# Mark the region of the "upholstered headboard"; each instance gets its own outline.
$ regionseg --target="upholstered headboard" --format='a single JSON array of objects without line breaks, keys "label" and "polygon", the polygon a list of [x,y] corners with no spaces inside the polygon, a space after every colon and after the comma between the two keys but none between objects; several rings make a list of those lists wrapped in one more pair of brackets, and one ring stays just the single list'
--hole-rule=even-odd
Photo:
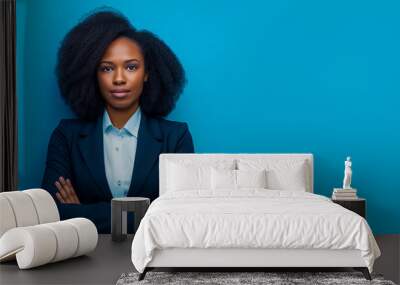
[{"label": "upholstered headboard", "polygon": [[237,169],[238,163],[242,161],[245,162],[264,162],[271,165],[277,164],[283,162],[304,162],[306,169],[306,175],[305,180],[307,181],[306,192],[313,192],[313,154],[217,154],[213,153],[209,154],[207,153],[197,154],[173,154],[161,154],[159,160],[159,171],[160,195],[164,194],[167,191],[168,177],[167,173],[168,163],[173,162],[179,163],[182,162],[188,163],[193,162],[197,164],[201,164],[206,161],[208,165],[213,162],[224,161],[232,161]]}]

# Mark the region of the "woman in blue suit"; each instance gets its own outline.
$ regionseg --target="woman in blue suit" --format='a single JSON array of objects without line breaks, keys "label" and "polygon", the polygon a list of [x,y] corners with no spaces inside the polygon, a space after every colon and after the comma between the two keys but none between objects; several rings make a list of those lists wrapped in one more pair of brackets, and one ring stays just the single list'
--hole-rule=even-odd
[{"label": "woman in blue suit", "polygon": [[100,11],[89,16],[73,28],[65,37],[58,52],[58,61],[56,71],[61,94],[78,118],[62,120],[53,132],[49,143],[45,171],[42,182],[42,187],[50,192],[57,202],[61,218],[86,217],[93,221],[101,233],[110,233],[110,202],[113,197],[136,196],[147,197],[153,200],[158,197],[159,183],[158,158],[161,153],[191,153],[195,150],[187,124],[162,119],[172,111],[185,83],[184,71],[178,59],[165,43],[149,32],[136,30],[125,17],[118,13],[110,11]]}]

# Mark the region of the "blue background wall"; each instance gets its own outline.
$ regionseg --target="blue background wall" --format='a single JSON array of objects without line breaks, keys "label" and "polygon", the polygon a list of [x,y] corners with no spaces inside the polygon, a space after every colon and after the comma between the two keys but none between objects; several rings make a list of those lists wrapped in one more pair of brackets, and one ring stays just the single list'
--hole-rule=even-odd
[{"label": "blue background wall", "polygon": [[49,136],[61,118],[73,116],[59,95],[54,74],[55,58],[60,41],[68,30],[85,14],[97,7],[104,5],[112,6],[127,15],[137,28],[145,28],[157,34],[170,45],[180,58],[187,71],[188,84],[174,112],[170,115],[170,119],[188,122],[193,136],[197,152],[254,153],[284,153],[309,152],[315,154],[315,193],[330,195],[333,187],[340,187],[343,177],[343,161],[348,154],[353,157],[353,186],[358,188],[360,196],[367,198],[368,221],[375,233],[400,233],[400,167],[400,118],[398,113],[400,98],[400,1],[154,1],[96,1],[17,0],[18,34],[17,52],[19,119],[19,173],[21,189],[40,186]]}]

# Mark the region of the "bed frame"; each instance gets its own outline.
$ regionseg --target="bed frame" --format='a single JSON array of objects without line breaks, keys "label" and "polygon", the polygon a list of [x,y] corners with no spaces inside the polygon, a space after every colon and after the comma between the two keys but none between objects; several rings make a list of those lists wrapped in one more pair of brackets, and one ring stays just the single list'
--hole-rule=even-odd
[{"label": "bed frame", "polygon": [[[143,279],[148,271],[158,268],[171,268],[196,269],[201,268],[209,270],[225,268],[233,269],[235,271],[246,271],[250,269],[261,269],[258,271],[265,271],[265,269],[278,268],[292,269],[301,268],[311,269],[320,268],[324,268],[329,269],[346,267],[361,271],[367,280],[371,280],[371,276],[359,250],[340,250],[318,249],[250,249],[230,248],[218,249],[212,248],[208,249],[186,248],[171,248],[169,249],[157,249],[152,260],[145,269],[139,276],[139,280]],[[160,195],[166,192],[165,185],[168,178],[166,174],[166,167],[167,161],[187,159],[213,160],[245,158],[280,159],[303,159],[307,161],[309,168],[308,179],[309,183],[308,192],[313,192],[313,154],[161,154],[159,167],[160,175]]]},{"label": "bed frame", "polygon": [[157,268],[197,268],[201,268],[209,270],[225,268],[238,269],[234,271],[247,271],[247,269],[253,270],[258,267],[262,271],[273,268],[281,269],[284,268],[288,271],[292,268],[311,268],[328,268],[332,269],[340,267],[352,268],[362,272],[367,281],[372,279],[359,250],[344,250],[292,249],[239,249],[235,248],[229,249],[186,249],[174,248],[172,249],[156,250],[152,260],[148,265],[143,273],[140,274],[139,280],[142,280],[147,272]]}]

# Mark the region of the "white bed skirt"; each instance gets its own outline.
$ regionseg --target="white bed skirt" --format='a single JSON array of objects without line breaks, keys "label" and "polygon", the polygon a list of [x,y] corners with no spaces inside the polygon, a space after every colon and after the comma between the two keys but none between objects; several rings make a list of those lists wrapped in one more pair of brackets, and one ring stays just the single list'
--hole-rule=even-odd
[{"label": "white bed skirt", "polygon": [[170,248],[172,249],[155,250],[153,258],[146,267],[367,267],[366,262],[362,259],[360,250],[349,250],[303,249],[198,249],[188,248],[184,249],[178,248]]}]

